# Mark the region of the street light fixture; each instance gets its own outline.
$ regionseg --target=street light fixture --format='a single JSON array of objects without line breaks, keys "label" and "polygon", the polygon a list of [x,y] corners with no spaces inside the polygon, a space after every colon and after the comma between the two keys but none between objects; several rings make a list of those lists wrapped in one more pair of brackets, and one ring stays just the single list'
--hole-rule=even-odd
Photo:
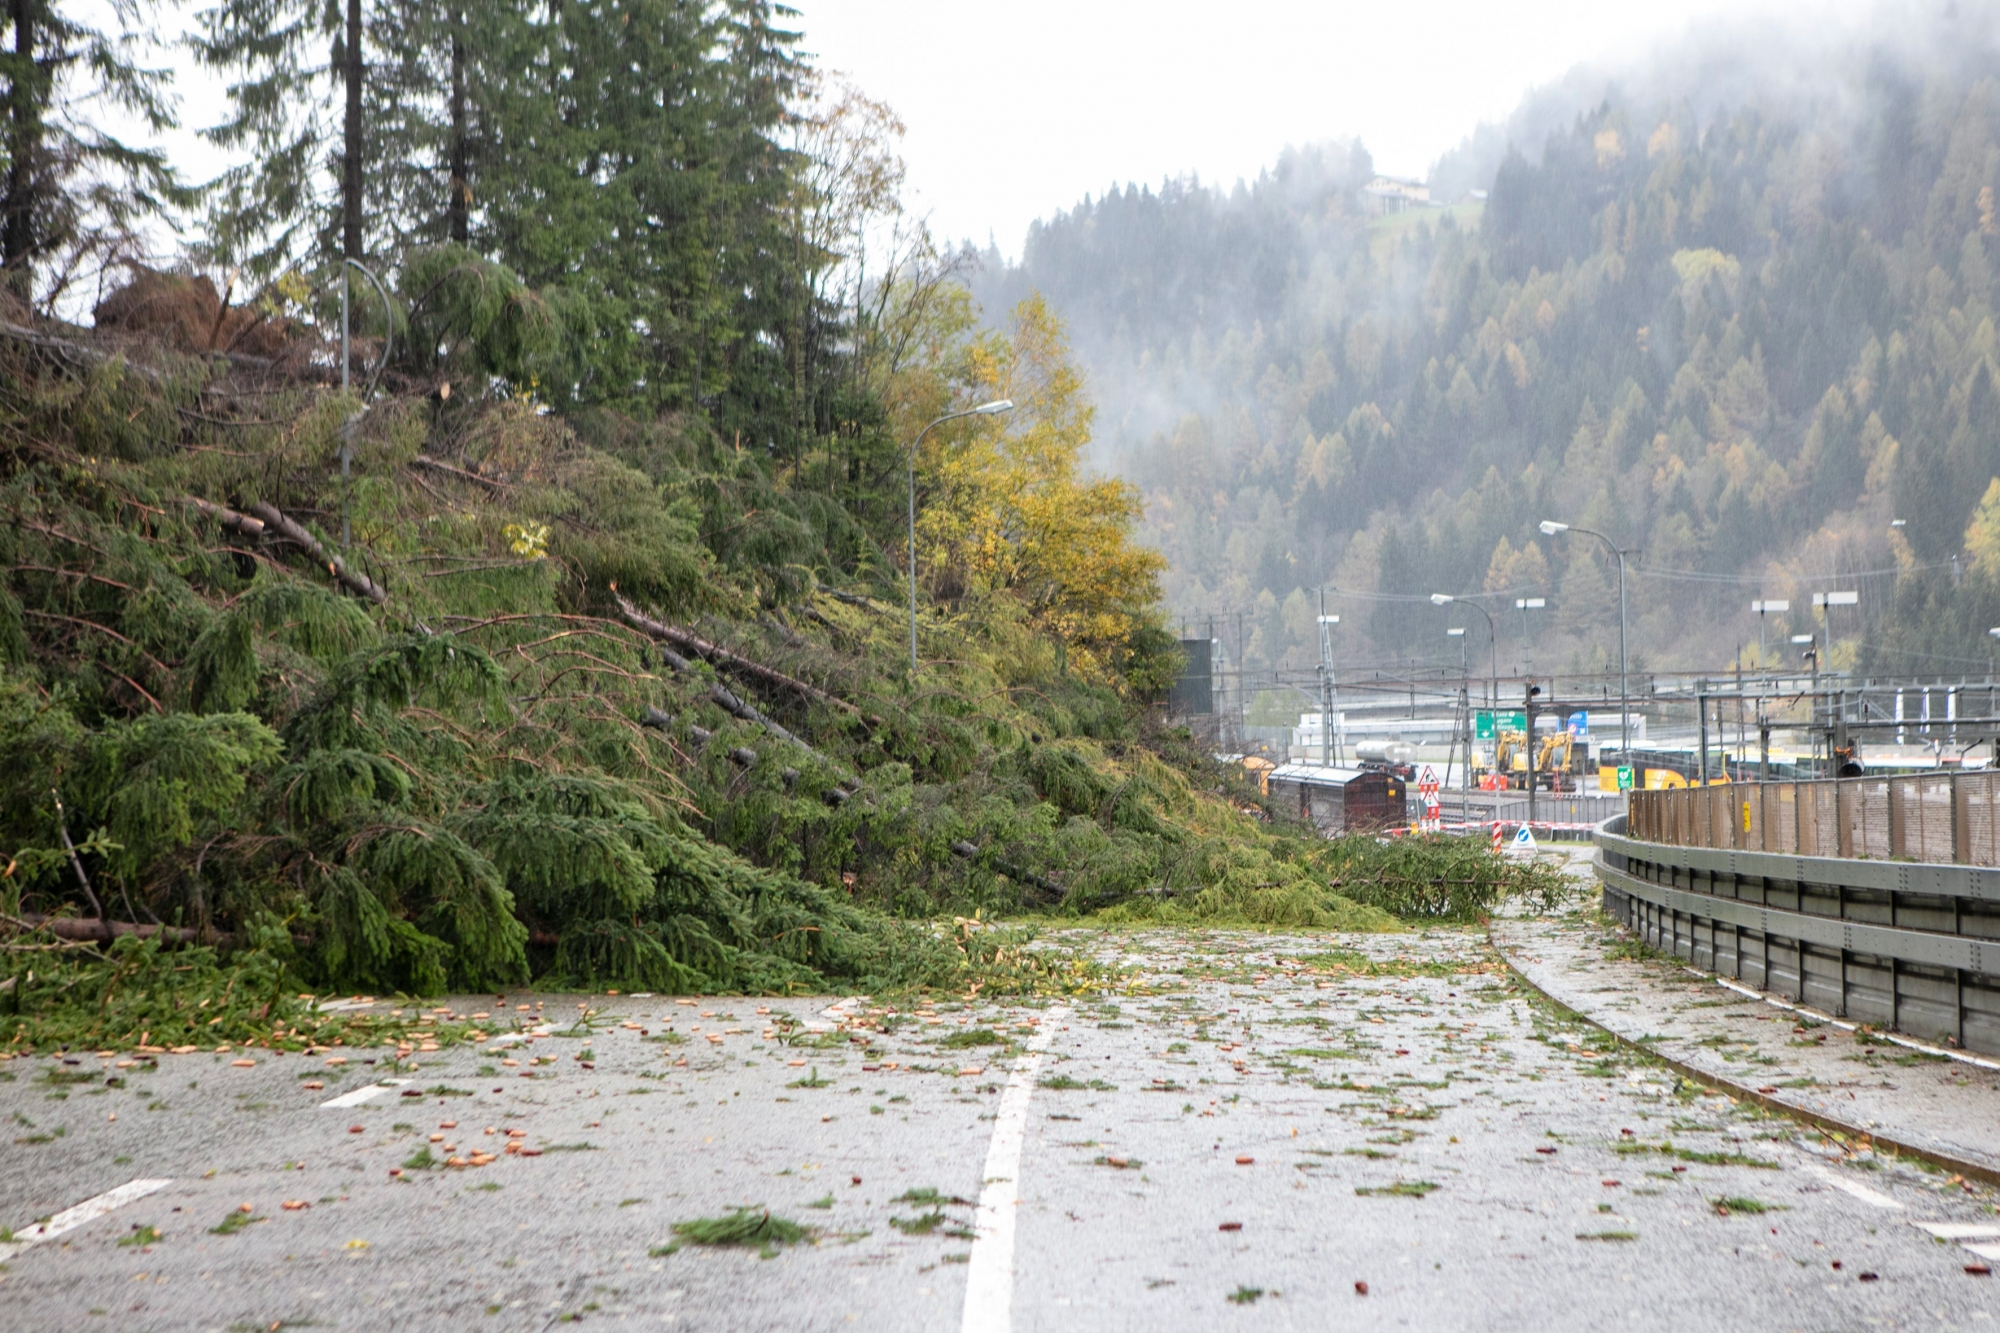
[{"label": "street light fixture", "polygon": [[1828,648],[1830,653],[1832,636],[1830,609],[1835,606],[1858,606],[1858,590],[1842,590],[1813,594],[1812,602],[1814,607],[1820,610],[1828,632]]},{"label": "street light fixture", "polygon": [[922,441],[932,429],[948,421],[976,416],[991,416],[1011,411],[1015,405],[1008,398],[988,402],[966,410],[944,414],[928,423],[910,445],[908,453],[908,546],[909,572],[909,641],[911,678],[913,683],[918,666],[917,645],[917,575],[914,534],[915,508],[915,458]]},{"label": "street light fixture", "polygon": [[1497,629],[1492,615],[1478,602],[1448,594],[1432,593],[1429,599],[1434,605],[1442,607],[1453,604],[1464,605],[1478,611],[1485,617],[1489,627],[1489,642],[1491,649],[1491,672],[1492,678],[1490,687],[1492,706],[1497,708]]},{"label": "street light fixture", "polygon": [[1627,648],[1627,620],[1625,578],[1625,557],[1635,551],[1619,547],[1601,532],[1545,519],[1538,526],[1543,535],[1554,536],[1571,531],[1599,539],[1617,558],[1620,606],[1621,749],[1629,764],[1629,678]]},{"label": "street light fixture", "polygon": [[[1489,708],[1498,711],[1497,675],[1497,629],[1493,616],[1478,602],[1448,594],[1432,593],[1429,598],[1433,604],[1442,607],[1456,603],[1479,611],[1486,619],[1489,629],[1490,665]],[[1462,771],[1462,790],[1469,790],[1471,731],[1469,727],[1465,765]],[[1461,639],[1463,664],[1466,640]],[[1448,632],[1463,635],[1463,628]]]},{"label": "street light fixture", "polygon": [[1764,646],[1765,618],[1767,613],[1784,613],[1790,610],[1790,602],[1784,598],[1775,600],[1753,600],[1750,607],[1759,617],[1760,649],[1758,665],[1760,672],[1766,667]]},{"label": "street light fixture", "polygon": [[1532,609],[1543,609],[1547,606],[1546,599],[1540,597],[1516,598],[1513,605],[1521,614],[1523,633],[1523,660],[1528,670],[1532,670],[1532,654],[1528,650],[1531,642],[1526,611]]}]

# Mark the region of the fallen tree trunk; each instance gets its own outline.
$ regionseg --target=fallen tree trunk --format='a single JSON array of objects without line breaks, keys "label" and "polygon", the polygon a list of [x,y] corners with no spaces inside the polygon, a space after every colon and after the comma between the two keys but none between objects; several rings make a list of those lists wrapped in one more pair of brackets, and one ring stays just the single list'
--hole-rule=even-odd
[{"label": "fallen tree trunk", "polygon": [[818,754],[812,747],[787,729],[768,718],[755,708],[718,683],[712,686],[709,692],[709,698],[732,715],[761,726],[775,736],[796,745],[810,753]]},{"label": "fallen tree trunk", "polygon": [[[0,322],[0,336],[55,354],[62,359],[99,365],[118,359],[109,353],[49,334],[10,323]],[[160,380],[159,372],[142,364],[126,361],[127,367],[155,384]]]},{"label": "fallen tree trunk", "polygon": [[845,604],[876,610],[883,609],[880,603],[869,597],[832,588],[823,584],[815,583],[815,592],[829,596]]},{"label": "fallen tree trunk", "polygon": [[183,502],[204,514],[217,519],[222,527],[248,537],[261,537],[266,532],[266,526],[261,520],[214,503],[195,497],[183,497]]},{"label": "fallen tree trunk", "polygon": [[627,599],[618,593],[617,604],[626,622],[652,637],[711,663],[719,668],[808,700],[820,703],[873,725],[880,721],[866,715],[856,706],[808,683],[746,658],[705,640],[687,630],[661,622],[642,613]]},{"label": "fallen tree trunk", "polygon": [[[0,337],[35,347],[72,362],[84,362],[99,365],[121,360],[127,368],[151,382],[158,383],[163,379],[161,371],[126,356],[0,320]],[[331,384],[336,377],[331,370],[314,366],[307,362],[281,364],[272,358],[219,350],[196,354],[206,360],[264,372],[283,371],[293,378]]]},{"label": "fallen tree trunk", "polygon": [[443,462],[425,455],[418,455],[411,465],[474,483],[487,488],[497,494],[509,489],[508,484]]},{"label": "fallen tree trunk", "polygon": [[1069,891],[1061,884],[1047,877],[994,856],[989,856],[969,842],[961,840],[951,844],[950,850],[961,858],[986,867],[1023,885],[1051,896],[1054,902],[1061,903]]},{"label": "fallen tree trunk", "polygon": [[177,942],[194,942],[227,946],[233,938],[229,932],[160,925],[51,916],[35,913],[23,913],[18,919],[28,925],[62,939],[108,943],[119,936],[158,937]]},{"label": "fallen tree trunk", "polygon": [[259,502],[249,507],[250,512],[283,537],[304,549],[329,571],[342,585],[380,605],[387,602],[387,593],[366,575],[350,569],[342,558],[330,552],[308,530],[267,502]]}]

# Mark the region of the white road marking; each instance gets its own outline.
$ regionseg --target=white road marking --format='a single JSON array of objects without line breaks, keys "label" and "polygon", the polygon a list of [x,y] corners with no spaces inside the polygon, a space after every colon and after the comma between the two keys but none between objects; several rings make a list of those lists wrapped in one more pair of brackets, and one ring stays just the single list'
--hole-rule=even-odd
[{"label": "white road marking", "polygon": [[1989,1261],[2000,1260],[2000,1244],[1990,1243],[1962,1242],[1961,1248],[1981,1258]]},{"label": "white road marking", "polygon": [[1957,1223],[1951,1222],[1918,1221],[1912,1223],[1935,1237],[1947,1240],[1987,1240],[2000,1239],[2000,1225],[1980,1223]]},{"label": "white road marking", "polygon": [[1029,1039],[1024,1056],[1014,1068],[1003,1091],[986,1160],[970,1258],[962,1323],[963,1333],[1011,1333],[1011,1302],[1013,1290],[1015,1234],[1019,1197],[1019,1175],[1028,1109],[1048,1041],[1068,1013],[1053,1009],[1045,1013],[1036,1033]]},{"label": "white road marking", "polygon": [[820,1014],[821,1020],[831,1020],[831,1025],[827,1022],[808,1020],[802,1025],[806,1031],[818,1033],[827,1031],[850,1018],[863,1001],[861,996],[849,996],[823,1009]]},{"label": "white road marking", "polygon": [[171,1179],[138,1179],[94,1197],[56,1214],[46,1222],[13,1229],[13,1242],[0,1244],[0,1260],[7,1259],[32,1246],[55,1238],[108,1214],[129,1203],[159,1191],[172,1183]]},{"label": "white road marking", "polygon": [[[1845,1021],[1808,1006],[1800,1005],[1756,990],[1720,976],[1714,976],[1695,968],[1683,968],[1688,974],[1713,980],[1722,987],[1781,1009],[1803,1015],[1823,1024],[1848,1032],[1858,1031],[1858,1024]],[[1958,1049],[1938,1046],[1891,1032],[1877,1031],[1869,1034],[1875,1038],[1932,1056],[1988,1069],[2000,1070],[2000,1062],[1975,1056]]]},{"label": "white road marking", "polygon": [[376,1083],[353,1089],[321,1104],[321,1109],[350,1107],[362,1104],[396,1088],[404,1086],[410,1080],[384,1080]]},{"label": "white road marking", "polygon": [[1832,1170],[1822,1166],[1810,1165],[1807,1169],[1835,1187],[1875,1207],[1896,1210],[1902,1209],[1903,1205],[1889,1196],[1863,1184],[1846,1179]]}]

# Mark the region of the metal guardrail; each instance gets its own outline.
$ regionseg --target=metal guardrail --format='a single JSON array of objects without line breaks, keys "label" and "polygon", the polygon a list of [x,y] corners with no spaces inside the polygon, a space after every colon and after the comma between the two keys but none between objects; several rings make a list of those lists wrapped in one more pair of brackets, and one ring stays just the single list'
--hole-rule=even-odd
[{"label": "metal guardrail", "polygon": [[1982,770],[1810,781],[1739,784],[1631,793],[1630,813],[1633,835],[1644,840],[1678,846],[1722,848],[1848,858],[1906,858],[1921,862],[2000,866],[2000,772]]},{"label": "metal guardrail", "polygon": [[[2000,869],[1982,865],[1886,860],[1680,844],[1638,835],[1642,798],[1684,796],[1674,792],[1634,793],[1633,814],[1604,821],[1595,835],[1605,911],[1633,929],[1647,944],[1699,966],[1837,1015],[1929,1040],[1987,1052],[2000,1052]],[[1695,790],[1742,798],[1756,789],[1746,785]],[[1751,796],[1753,832],[1760,797]],[[1757,785],[1819,787],[1832,783]]]}]

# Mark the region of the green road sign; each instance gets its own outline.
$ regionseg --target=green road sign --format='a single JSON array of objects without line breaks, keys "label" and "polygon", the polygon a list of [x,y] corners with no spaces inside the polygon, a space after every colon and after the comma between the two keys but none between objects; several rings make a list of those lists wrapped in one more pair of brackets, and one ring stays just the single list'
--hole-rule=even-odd
[{"label": "green road sign", "polygon": [[1498,722],[1501,729],[1516,731],[1525,731],[1527,725],[1525,712],[1511,712],[1499,715]]},{"label": "green road sign", "polygon": [[1635,769],[1630,766],[1619,766],[1616,771],[1618,790],[1623,791],[1631,791],[1635,785]]},{"label": "green road sign", "polygon": [[1486,711],[1477,711],[1475,715],[1475,739],[1481,741],[1492,741],[1495,737],[1494,713]]}]

